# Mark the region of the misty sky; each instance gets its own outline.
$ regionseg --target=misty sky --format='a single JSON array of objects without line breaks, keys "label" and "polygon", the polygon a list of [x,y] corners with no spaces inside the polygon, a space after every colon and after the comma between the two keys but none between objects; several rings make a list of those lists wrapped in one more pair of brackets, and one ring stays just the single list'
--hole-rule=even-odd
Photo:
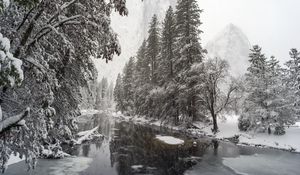
[{"label": "misty sky", "polygon": [[[300,0],[198,0],[200,8],[204,10],[201,17],[203,24],[200,28],[205,32],[201,35],[203,46],[205,46],[207,42],[211,40],[230,23],[232,23],[240,28],[246,35],[252,45],[258,44],[263,48],[263,52],[268,56],[275,55],[283,64],[289,57],[288,53],[291,48],[298,48],[300,51],[300,38],[297,33],[300,33],[300,24],[299,20],[300,14]],[[127,4],[129,11],[129,17],[121,17],[117,14],[113,14],[112,19],[112,27],[119,35],[120,41],[122,48],[122,55],[119,57],[115,57],[114,61],[108,64],[100,60],[96,61],[96,65],[99,71],[99,80],[104,76],[109,77],[114,81],[118,73],[122,71],[124,65],[130,56],[134,56],[138,48],[145,36],[148,26],[151,16],[155,13],[162,17],[169,4],[175,4],[176,0],[146,0],[143,2],[140,0],[128,0]]]},{"label": "misty sky", "polygon": [[202,16],[203,25],[201,29],[205,32],[202,36],[204,43],[213,38],[222,28],[229,23],[232,23],[241,28],[248,37],[252,45],[254,44],[258,44],[262,46],[264,51],[268,56],[273,55],[284,62],[289,57],[288,53],[289,49],[295,47],[300,49],[300,24],[299,20],[300,14],[300,0],[198,0],[201,8],[205,10]]}]

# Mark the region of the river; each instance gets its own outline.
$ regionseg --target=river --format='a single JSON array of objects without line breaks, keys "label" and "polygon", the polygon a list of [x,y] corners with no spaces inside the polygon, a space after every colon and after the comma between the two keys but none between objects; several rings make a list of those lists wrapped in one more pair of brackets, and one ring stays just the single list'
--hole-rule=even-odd
[{"label": "river", "polygon": [[[75,157],[58,160],[39,160],[36,169],[26,173],[26,166],[24,162],[20,162],[9,166],[5,175],[87,175],[128,175],[132,174],[139,175],[179,175],[183,174],[190,175],[234,175],[238,174],[261,175],[300,175],[300,155],[283,151],[240,146],[231,143],[215,141],[209,138],[193,139],[181,133],[153,126],[148,126],[140,125],[128,122],[116,122],[112,117],[105,114],[97,114],[80,120],[79,127],[82,131],[90,129],[99,125],[99,133],[106,135],[103,139],[66,150]],[[169,145],[156,139],[156,135],[168,135],[184,140],[184,145]]]}]

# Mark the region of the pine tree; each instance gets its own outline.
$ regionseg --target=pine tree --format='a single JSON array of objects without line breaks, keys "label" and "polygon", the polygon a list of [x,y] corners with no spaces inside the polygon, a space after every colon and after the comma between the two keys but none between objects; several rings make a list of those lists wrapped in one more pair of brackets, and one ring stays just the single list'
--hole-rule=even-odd
[{"label": "pine tree", "polygon": [[177,38],[176,54],[179,54],[175,64],[175,69],[178,71],[186,70],[190,69],[190,68],[193,63],[202,62],[204,52],[200,43],[200,34],[203,32],[199,28],[202,23],[200,20],[200,15],[202,11],[200,9],[196,0],[179,0],[176,7],[177,11],[176,12],[176,29],[175,31]]},{"label": "pine tree", "polygon": [[151,85],[151,74],[150,61],[149,57],[146,56],[147,43],[145,40],[139,49],[137,55],[137,60],[136,64],[134,78],[135,76],[134,87],[135,91],[134,92],[134,99],[135,113],[141,115],[148,115],[148,111],[149,109],[147,104],[147,100],[146,100],[149,95],[149,92],[152,86]]},{"label": "pine tree", "polygon": [[176,35],[176,43],[175,56],[174,69],[176,73],[176,80],[179,93],[176,100],[178,107],[181,112],[181,115],[188,116],[193,121],[196,117],[197,110],[196,97],[195,88],[196,84],[191,82],[187,79],[189,72],[193,64],[201,63],[203,59],[205,51],[202,48],[200,41],[200,34],[203,32],[198,28],[201,26],[200,15],[202,11],[200,9],[196,0],[179,0],[176,9],[176,27],[175,31]]},{"label": "pine tree", "polygon": [[[246,75],[246,81],[247,83],[246,88],[247,96],[243,106],[243,110],[242,115],[240,119],[240,129],[243,130],[251,129],[261,127],[265,127],[268,116],[268,95],[267,90],[268,92],[267,71],[267,59],[263,53],[261,53],[262,48],[256,45],[250,51],[249,58],[250,66]],[[248,124],[242,124],[246,122]]]},{"label": "pine tree", "polygon": [[291,112],[292,112],[290,104],[285,101],[286,90],[282,80],[283,74],[283,69],[280,67],[279,62],[273,55],[271,58],[267,60],[267,65],[266,78],[265,80],[267,84],[267,88],[268,88],[266,91],[267,95],[266,104],[267,108],[267,112],[266,127],[268,127],[268,131],[271,132],[271,128],[275,127],[275,129],[274,133],[280,135],[284,134],[284,125],[290,123]]},{"label": "pine tree", "polygon": [[156,85],[157,83],[157,70],[158,64],[159,46],[159,37],[160,39],[159,32],[159,24],[158,20],[157,15],[154,15],[150,23],[150,27],[148,33],[149,35],[147,41],[147,47],[146,52],[147,56],[150,61],[151,69],[151,80],[152,84]]},{"label": "pine tree", "polygon": [[158,59],[158,70],[157,68],[158,85],[161,87],[157,87],[151,91],[152,97],[151,97],[154,101],[156,111],[153,111],[158,118],[163,118],[170,121],[171,120],[176,124],[178,124],[178,111],[176,107],[176,99],[177,89],[173,81],[175,74],[174,68],[175,54],[174,54],[176,39],[175,31],[176,23],[175,15],[171,6],[170,6],[166,13],[162,28],[162,32],[161,36],[160,45],[161,50]]},{"label": "pine tree", "polygon": [[109,83],[108,92],[108,106],[109,108],[112,107],[114,96],[113,98],[114,84],[112,81]]},{"label": "pine tree", "polygon": [[148,56],[147,58],[147,43],[148,42],[144,41],[143,42],[137,53],[137,60],[135,70],[135,76],[136,80],[135,83],[137,86],[141,86],[145,84],[147,84],[151,82],[151,69],[149,65],[150,65],[150,60]]},{"label": "pine tree", "polygon": [[176,22],[175,19],[175,15],[171,6],[170,6],[166,13],[166,15],[163,24],[161,40],[160,45],[161,43],[161,50],[158,63],[159,65],[157,70],[157,74],[159,78],[159,84],[162,85],[169,81],[174,77],[174,52],[176,39],[175,36],[175,26]]},{"label": "pine tree", "polygon": [[126,64],[124,68],[123,86],[124,98],[124,106],[125,110],[131,114],[133,114],[132,113],[134,109],[134,78],[135,64],[134,57],[131,57],[127,63]]},{"label": "pine tree", "polygon": [[116,103],[116,109],[117,111],[121,111],[123,113],[125,109],[124,106],[124,98],[123,83],[122,79],[121,74],[118,74],[114,91],[114,100]]},{"label": "pine tree", "polygon": [[287,78],[286,80],[287,84],[292,92],[294,106],[295,112],[298,118],[300,118],[300,52],[296,49],[294,48],[290,50],[289,54],[291,58],[286,64],[287,68]]},{"label": "pine tree", "polygon": [[102,99],[102,81],[98,83],[97,82],[96,96],[95,109],[101,109]]}]

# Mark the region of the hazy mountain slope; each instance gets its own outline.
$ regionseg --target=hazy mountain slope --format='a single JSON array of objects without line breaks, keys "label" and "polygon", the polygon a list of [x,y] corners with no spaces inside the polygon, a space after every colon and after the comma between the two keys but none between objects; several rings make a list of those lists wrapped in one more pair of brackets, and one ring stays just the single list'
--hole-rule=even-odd
[{"label": "hazy mountain slope", "polygon": [[227,25],[225,29],[218,34],[214,39],[207,43],[206,50],[207,48],[208,53],[208,57],[212,58],[214,57],[218,57],[224,59],[228,61],[231,67],[230,71],[234,77],[243,75],[246,71],[249,64],[248,61],[249,50],[251,47],[250,43],[246,35],[236,26],[232,24]]},{"label": "hazy mountain slope", "polygon": [[153,15],[156,14],[158,15],[160,21],[162,21],[165,15],[166,11],[170,5],[174,6],[177,0],[147,0],[143,1],[139,0],[131,0],[127,2],[127,6],[130,14],[126,17],[122,17],[117,14],[113,14],[112,21],[112,26],[116,33],[118,33],[122,50],[122,54],[118,57],[117,55],[113,61],[106,64],[104,60],[94,60],[99,73],[98,81],[102,79],[102,77],[106,77],[110,80],[115,81],[118,73],[121,72],[125,64],[129,59],[130,57],[135,55],[138,49],[142,42],[147,36],[147,32],[149,23]]}]

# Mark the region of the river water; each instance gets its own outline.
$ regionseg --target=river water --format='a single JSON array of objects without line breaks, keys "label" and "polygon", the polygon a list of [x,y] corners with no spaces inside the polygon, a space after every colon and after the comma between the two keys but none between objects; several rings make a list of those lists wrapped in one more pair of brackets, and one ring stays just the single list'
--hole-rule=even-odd
[{"label": "river water", "polygon": [[[183,134],[157,127],[139,125],[128,122],[116,122],[112,117],[105,114],[98,114],[91,116],[87,116],[81,119],[79,125],[80,131],[91,129],[99,125],[99,133],[106,135],[103,139],[76,147],[67,151],[75,157],[58,160],[39,160],[36,169],[30,172],[26,172],[26,166],[24,162],[20,162],[9,166],[5,175],[24,175],[28,174],[37,175],[128,175],[132,174],[137,175],[178,175],[182,174],[191,175],[234,175],[238,174],[261,175],[300,175],[300,155],[282,151],[269,149],[262,149],[249,147],[237,146],[231,143],[214,141],[208,138],[196,139],[188,137]],[[179,138],[186,142],[182,145],[169,145],[156,139],[156,135],[167,135]]]}]

